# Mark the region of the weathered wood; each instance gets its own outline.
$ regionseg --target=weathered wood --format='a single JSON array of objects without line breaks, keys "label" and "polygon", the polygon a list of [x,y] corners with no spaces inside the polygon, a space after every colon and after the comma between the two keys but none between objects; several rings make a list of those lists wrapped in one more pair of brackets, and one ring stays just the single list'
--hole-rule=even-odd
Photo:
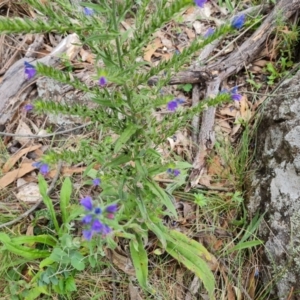
[{"label": "weathered wood", "polygon": [[[207,97],[211,97],[213,95],[217,95],[220,84],[227,77],[238,72],[246,65],[255,59],[257,54],[261,52],[267,39],[276,27],[278,16],[280,16],[283,21],[289,19],[300,7],[300,0],[288,1],[282,0],[277,3],[272,11],[255,33],[237,49],[227,57],[223,58],[212,64],[201,68],[196,72],[207,70],[215,73],[219,73],[218,77],[207,83]],[[210,107],[204,112],[203,116],[199,138],[199,150],[194,160],[193,169],[189,177],[185,190],[187,191],[196,186],[203,173],[205,172],[207,156],[215,143],[214,136],[215,107]],[[179,78],[184,77],[184,72],[182,72]],[[189,70],[189,77],[191,75]]]},{"label": "weathered wood", "polygon": [[5,75],[1,84],[0,85],[0,94],[1,98],[0,105],[0,125],[5,124],[9,120],[13,113],[15,108],[19,105],[22,100],[20,96],[23,90],[33,82],[36,79],[34,78],[27,80],[24,73],[24,62],[26,61],[34,65],[38,62],[42,63],[49,66],[57,66],[60,62],[60,58],[62,53],[71,59],[74,58],[77,54],[80,48],[78,45],[80,43],[79,38],[76,34],[70,34],[57,45],[52,52],[48,55],[40,59],[30,61],[31,58],[25,57],[19,60],[9,68]]}]

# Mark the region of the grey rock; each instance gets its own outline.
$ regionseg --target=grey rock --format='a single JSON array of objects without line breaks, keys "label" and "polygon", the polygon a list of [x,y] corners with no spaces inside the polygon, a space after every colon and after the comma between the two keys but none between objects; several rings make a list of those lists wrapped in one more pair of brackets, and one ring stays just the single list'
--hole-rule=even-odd
[{"label": "grey rock", "polygon": [[266,103],[261,116],[261,120],[257,134],[257,152],[255,162],[253,166],[256,170],[251,179],[251,185],[248,202],[248,210],[251,216],[258,212],[265,215],[259,229],[259,237],[265,241],[265,263],[269,272],[263,272],[262,276],[266,284],[273,282],[272,299],[291,299],[296,300],[300,299],[300,181],[300,71],[295,76],[285,81],[277,92],[278,96],[272,98]]}]

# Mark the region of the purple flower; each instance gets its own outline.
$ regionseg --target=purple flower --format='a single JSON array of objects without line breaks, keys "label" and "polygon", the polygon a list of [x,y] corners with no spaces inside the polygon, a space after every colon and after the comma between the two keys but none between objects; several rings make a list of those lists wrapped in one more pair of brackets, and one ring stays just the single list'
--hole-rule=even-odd
[{"label": "purple flower", "polygon": [[238,88],[236,85],[233,89],[232,87],[231,94],[231,96],[232,100],[236,101],[240,101],[242,99],[242,95],[238,93]]},{"label": "purple flower", "polygon": [[101,208],[97,207],[96,209],[95,207],[94,213],[98,215],[102,213],[102,212]]},{"label": "purple flower", "polygon": [[82,223],[86,224],[90,224],[93,218],[93,216],[91,215],[87,215],[82,219]]},{"label": "purple flower", "polygon": [[116,204],[112,204],[108,206],[107,206],[105,210],[107,213],[113,213],[117,212],[118,208],[118,205]]},{"label": "purple flower", "polygon": [[80,202],[81,205],[87,210],[91,211],[93,208],[92,198],[90,196],[86,196],[88,197],[83,198]]},{"label": "purple flower", "polygon": [[214,34],[215,30],[213,28],[209,27],[204,35],[204,38],[207,38]]},{"label": "purple flower", "polygon": [[112,231],[110,227],[108,225],[104,224],[102,230],[102,234],[105,235],[106,235]]},{"label": "purple flower", "polygon": [[100,178],[97,178],[93,179],[93,186],[99,186],[101,182]]},{"label": "purple flower", "polygon": [[83,11],[84,9],[84,14],[87,16],[92,16],[94,14],[94,10],[92,8],[84,7]]},{"label": "purple flower", "polygon": [[173,174],[176,178],[179,174],[180,176],[180,170],[176,169],[173,170]]},{"label": "purple flower", "polygon": [[83,235],[86,240],[91,240],[93,234],[92,230],[83,230]]},{"label": "purple flower", "polygon": [[107,84],[107,80],[106,77],[102,76],[99,78],[99,84],[102,88],[103,87]]},{"label": "purple flower", "polygon": [[25,61],[24,63],[25,69],[25,76],[27,80],[29,80],[35,76],[36,74],[36,70],[34,66],[29,63]]},{"label": "purple flower", "polygon": [[28,112],[32,110],[34,107],[32,104],[27,104],[24,106],[24,110]]},{"label": "purple flower", "polygon": [[173,101],[169,101],[167,104],[167,109],[170,111],[175,112],[178,106],[178,102],[175,100],[171,100]]},{"label": "purple flower", "polygon": [[94,221],[91,227],[91,230],[97,232],[97,233],[101,233],[103,232],[104,224],[102,223],[97,219],[95,220]]},{"label": "purple flower", "polygon": [[179,175],[180,175],[180,170],[176,169],[171,169],[170,167],[167,171],[168,174],[173,176],[176,177]]},{"label": "purple flower", "polygon": [[243,14],[238,16],[235,16],[233,19],[231,24],[233,28],[234,27],[235,29],[239,29],[242,28],[245,22],[245,15]]},{"label": "purple flower", "polygon": [[36,162],[32,163],[32,166],[36,168],[40,168],[40,166],[44,163],[40,162]]},{"label": "purple flower", "polygon": [[50,171],[49,165],[45,164],[41,164],[39,168],[40,172],[43,176],[46,176]]},{"label": "purple flower", "polygon": [[203,8],[205,3],[208,1],[206,0],[195,0],[195,4],[200,7]]}]

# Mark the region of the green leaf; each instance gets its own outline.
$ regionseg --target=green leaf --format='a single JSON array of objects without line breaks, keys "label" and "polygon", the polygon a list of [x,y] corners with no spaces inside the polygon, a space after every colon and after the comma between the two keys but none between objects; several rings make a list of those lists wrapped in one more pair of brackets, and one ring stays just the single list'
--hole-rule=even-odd
[{"label": "green leaf", "polygon": [[147,181],[146,184],[150,189],[159,199],[161,203],[165,205],[167,209],[171,212],[173,216],[177,218],[177,214],[173,203],[170,198],[165,192],[165,191],[160,188],[155,182],[151,181]]},{"label": "green leaf", "polygon": [[39,185],[39,189],[43,199],[43,201],[47,208],[50,215],[51,220],[53,223],[57,233],[61,232],[60,231],[60,228],[58,222],[56,218],[56,212],[55,212],[53,204],[50,198],[47,194],[47,184],[44,178],[40,173],[38,176]]},{"label": "green leaf", "polygon": [[69,177],[67,177],[64,181],[61,189],[60,196],[60,206],[62,217],[63,223],[66,224],[68,219],[69,211],[69,207],[70,199],[72,191],[72,185],[71,181]]},{"label": "green leaf", "polygon": [[128,155],[121,155],[117,157],[110,162],[106,165],[104,166],[107,167],[115,167],[122,164],[129,162],[131,159],[132,158]]},{"label": "green leaf", "polygon": [[178,241],[182,242],[182,244],[188,246],[186,247],[191,247],[192,251],[195,251],[196,255],[208,261],[212,261],[213,259],[213,257],[209,252],[203,245],[196,241],[192,239],[191,239],[184,234],[176,230],[167,230],[166,235],[167,233],[169,237],[173,238],[173,241],[179,242]]},{"label": "green leaf", "polygon": [[183,90],[186,92],[190,92],[192,89],[192,85],[190,84],[187,84],[183,85]]},{"label": "green leaf", "polygon": [[163,248],[165,249],[167,245],[167,244],[164,232],[155,224],[152,222],[148,222],[150,221],[146,222],[147,226],[149,229],[150,230],[155,233],[156,237],[158,238],[161,243]]},{"label": "green leaf", "polygon": [[[21,236],[13,238],[12,239],[12,243],[19,244],[25,244],[40,243],[49,245],[54,247],[57,243],[58,242],[53,236],[49,235],[40,235],[36,236]],[[0,238],[1,240],[1,236]]]},{"label": "green leaf", "polygon": [[60,248],[54,248],[50,256],[50,258],[56,262],[61,263],[62,263],[66,264],[70,262],[70,259],[68,253],[64,251]]},{"label": "green leaf", "polygon": [[175,244],[169,241],[168,240],[166,251],[173,257],[181,263],[188,269],[193,272],[202,280],[204,286],[208,293],[210,300],[216,299],[214,297],[215,281],[214,276],[210,269],[205,261],[198,256],[188,247],[180,243]]},{"label": "green leaf", "polygon": [[122,147],[131,137],[137,130],[139,128],[136,125],[132,124],[130,124],[123,132],[119,138],[117,140],[115,144],[114,153],[118,153],[119,151]]},{"label": "green leaf", "polygon": [[25,298],[24,296],[24,300],[32,300],[37,299],[43,292],[44,294],[45,288],[43,287],[34,287],[32,288],[27,292]]},{"label": "green leaf", "polygon": [[76,204],[77,205],[71,205],[69,211],[68,217],[67,218],[66,223],[69,223],[75,219],[80,215],[82,214],[84,210],[83,207]]},{"label": "green leaf", "polygon": [[1,241],[4,245],[5,242],[10,242],[11,240],[11,239],[8,234],[2,232],[1,234],[0,232],[0,243]]},{"label": "green leaf", "polygon": [[115,32],[117,33],[110,32],[109,34],[102,34],[96,33],[98,34],[89,35],[89,37],[85,39],[86,44],[87,43],[91,41],[99,41],[97,40],[108,41],[114,39],[119,36],[119,33]]},{"label": "green leaf", "polygon": [[135,162],[135,167],[137,171],[137,173],[140,177],[138,178],[143,178],[147,176],[148,174],[147,168],[143,165],[140,159],[137,159],[133,162]]},{"label": "green leaf", "polygon": [[40,266],[40,269],[44,269],[43,268],[50,265],[54,263],[55,261],[49,257],[48,257],[44,259],[40,262],[39,268]]},{"label": "green leaf", "polygon": [[244,243],[239,243],[233,247],[228,250],[228,253],[235,252],[233,251],[238,251],[244,249],[250,248],[263,244],[263,241],[261,240],[252,240],[254,241],[242,242]]},{"label": "green leaf", "polygon": [[130,242],[130,250],[131,256],[136,273],[136,276],[140,285],[145,289],[149,288],[148,287],[148,259],[146,250],[144,248],[141,238],[137,236],[137,239],[138,249],[136,249],[136,244],[132,239]]},{"label": "green leaf", "polygon": [[50,252],[49,251],[34,249],[23,246],[18,245],[10,242],[5,242],[4,247],[4,248],[17,255],[25,258],[31,260],[48,257],[50,254]]},{"label": "green leaf", "polygon": [[73,277],[68,277],[65,282],[65,288],[66,292],[70,292],[78,290],[77,289],[75,281]]},{"label": "green leaf", "polygon": [[85,264],[83,260],[84,258],[79,252],[75,252],[71,257],[71,264],[76,270],[81,271],[85,269]]}]

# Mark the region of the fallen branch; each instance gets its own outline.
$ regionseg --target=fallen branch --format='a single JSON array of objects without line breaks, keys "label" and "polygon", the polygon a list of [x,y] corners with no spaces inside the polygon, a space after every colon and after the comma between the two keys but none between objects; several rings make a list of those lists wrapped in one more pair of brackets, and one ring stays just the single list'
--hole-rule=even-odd
[{"label": "fallen branch", "polygon": [[[19,96],[20,91],[24,90],[35,80],[34,78],[27,80],[24,74],[24,63],[25,61],[29,62],[34,65],[38,62],[42,63],[49,66],[57,66],[60,62],[60,56],[65,55],[71,59],[76,56],[80,48],[78,45],[80,43],[79,38],[76,34],[70,34],[59,43],[50,54],[40,59],[34,60],[33,58],[25,57],[19,60],[8,69],[6,73],[0,86],[0,93],[1,97],[0,108],[0,125],[6,123],[10,119],[13,114],[15,109],[20,103],[24,97]],[[28,49],[27,54],[33,56],[34,52],[34,47],[39,47],[41,42],[40,36],[37,36],[35,43]]]},{"label": "fallen branch", "polygon": [[[272,11],[262,24],[251,37],[227,57],[220,59],[208,66],[200,68],[197,72],[208,70],[214,74],[218,73],[218,77],[207,83],[207,90],[206,97],[214,97],[218,94],[220,83],[229,76],[238,72],[246,65],[253,61],[262,50],[268,37],[276,27],[279,13],[283,21],[289,19],[300,7],[300,0],[290,1],[281,0],[277,3]],[[199,138],[199,150],[194,160],[193,167],[186,186],[185,191],[189,191],[193,187],[197,185],[199,180],[206,170],[206,159],[214,145],[215,141],[214,128],[215,113],[216,109],[215,107],[210,107],[204,112],[203,116]]]}]

